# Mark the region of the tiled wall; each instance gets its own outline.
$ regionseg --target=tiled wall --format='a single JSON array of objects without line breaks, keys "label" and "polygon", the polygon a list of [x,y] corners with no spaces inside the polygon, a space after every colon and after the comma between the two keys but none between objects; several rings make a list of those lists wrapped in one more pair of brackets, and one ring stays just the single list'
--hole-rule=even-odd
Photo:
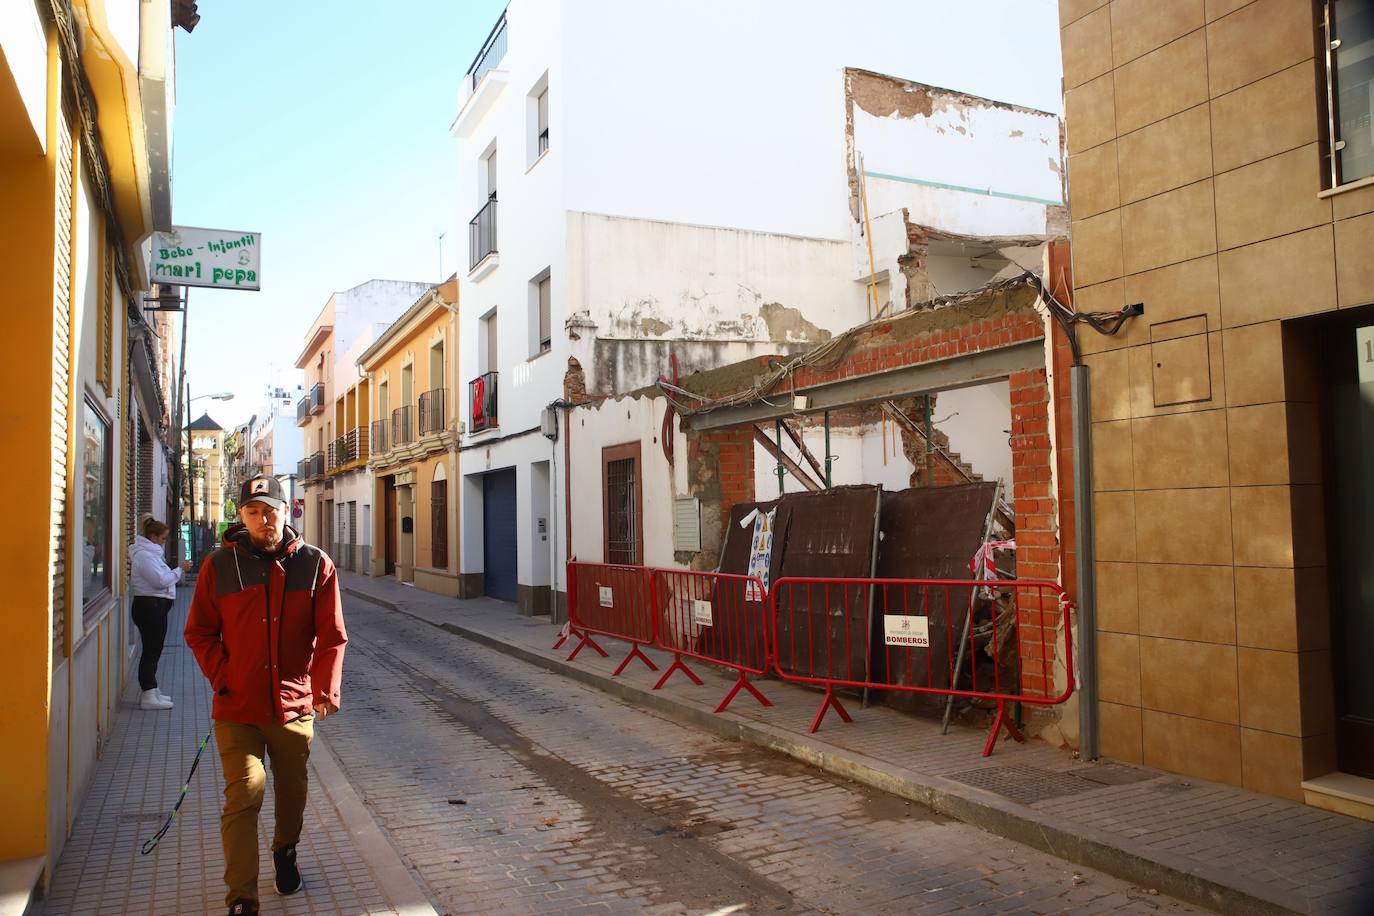
[{"label": "tiled wall", "polygon": [[1374,301],[1374,187],[1323,197],[1316,20],[1312,0],[1060,0],[1077,307],[1103,311],[1142,301],[1147,311],[1110,339],[1085,330],[1081,337],[1092,373],[1102,752],[1110,756],[1298,799],[1301,779],[1335,769],[1316,389],[1304,349],[1280,320]]}]

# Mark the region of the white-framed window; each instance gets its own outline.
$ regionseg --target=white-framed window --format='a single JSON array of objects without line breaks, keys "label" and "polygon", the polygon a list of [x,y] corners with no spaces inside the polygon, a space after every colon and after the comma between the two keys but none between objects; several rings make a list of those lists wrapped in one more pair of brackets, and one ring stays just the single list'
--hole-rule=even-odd
[{"label": "white-framed window", "polygon": [[546,268],[529,281],[529,309],[530,355],[536,356],[551,350],[552,342],[551,299],[551,270]]},{"label": "white-framed window", "polygon": [[498,310],[494,308],[479,320],[478,348],[480,374],[486,374],[497,370],[499,365],[498,358]]},{"label": "white-framed window", "polygon": [[527,164],[532,167],[549,149],[549,74],[545,72],[536,82],[527,95],[526,99],[527,121]]},{"label": "white-framed window", "polygon": [[1323,26],[1325,42],[1325,65],[1328,154],[1330,158],[1329,182],[1333,188],[1374,176],[1374,0],[1323,0]]}]

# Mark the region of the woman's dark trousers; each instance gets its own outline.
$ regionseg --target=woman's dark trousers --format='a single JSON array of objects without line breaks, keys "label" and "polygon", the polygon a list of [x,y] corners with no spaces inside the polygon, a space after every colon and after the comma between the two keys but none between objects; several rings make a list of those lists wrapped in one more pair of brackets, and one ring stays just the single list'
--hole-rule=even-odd
[{"label": "woman's dark trousers", "polygon": [[141,635],[142,651],[138,667],[138,677],[141,689],[146,691],[157,688],[156,671],[163,649],[167,630],[169,613],[174,603],[172,599],[149,596],[135,596],[132,605],[132,618]]}]

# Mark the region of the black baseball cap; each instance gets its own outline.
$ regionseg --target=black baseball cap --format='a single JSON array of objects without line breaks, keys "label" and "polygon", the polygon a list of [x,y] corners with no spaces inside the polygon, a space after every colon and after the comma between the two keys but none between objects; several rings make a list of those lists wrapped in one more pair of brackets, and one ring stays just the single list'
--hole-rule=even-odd
[{"label": "black baseball cap", "polygon": [[258,475],[248,480],[242,485],[240,493],[239,507],[256,500],[281,510],[286,508],[287,503],[283,489],[278,479],[269,475]]}]

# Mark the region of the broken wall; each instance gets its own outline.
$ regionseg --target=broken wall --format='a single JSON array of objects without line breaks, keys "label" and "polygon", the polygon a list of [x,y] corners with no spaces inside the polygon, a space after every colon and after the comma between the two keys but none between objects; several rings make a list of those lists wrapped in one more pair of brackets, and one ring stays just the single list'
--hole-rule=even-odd
[{"label": "broken wall", "polygon": [[[584,364],[598,367],[590,381],[593,393],[621,393],[652,382],[666,367],[666,341],[683,342],[673,347],[686,371],[709,368],[758,354],[810,348],[865,319],[864,289],[851,278],[848,242],[726,228],[700,226],[572,212],[568,214],[569,273],[567,283],[569,326],[578,337],[573,352]],[[602,370],[603,356],[612,364]]]},{"label": "broken wall", "polygon": [[640,445],[637,471],[640,476],[642,503],[636,516],[641,527],[644,553],[639,562],[646,565],[668,567],[678,565],[673,552],[673,500],[687,491],[686,461],[682,458],[687,449],[686,438],[675,421],[671,426],[677,467],[670,465],[662,447],[662,419],[668,403],[661,397],[642,395],[618,397],[583,405],[568,411],[566,428],[569,439],[568,497],[570,503],[571,533],[571,555],[585,562],[604,562],[605,556],[603,449],[633,443]]},{"label": "broken wall", "polygon": [[906,208],[912,222],[944,230],[973,235],[1044,235],[1063,207],[1063,165],[1060,118],[1054,114],[852,68],[846,70],[846,133],[852,214],[856,222],[861,220],[858,157],[863,154],[869,213],[876,216]]}]

